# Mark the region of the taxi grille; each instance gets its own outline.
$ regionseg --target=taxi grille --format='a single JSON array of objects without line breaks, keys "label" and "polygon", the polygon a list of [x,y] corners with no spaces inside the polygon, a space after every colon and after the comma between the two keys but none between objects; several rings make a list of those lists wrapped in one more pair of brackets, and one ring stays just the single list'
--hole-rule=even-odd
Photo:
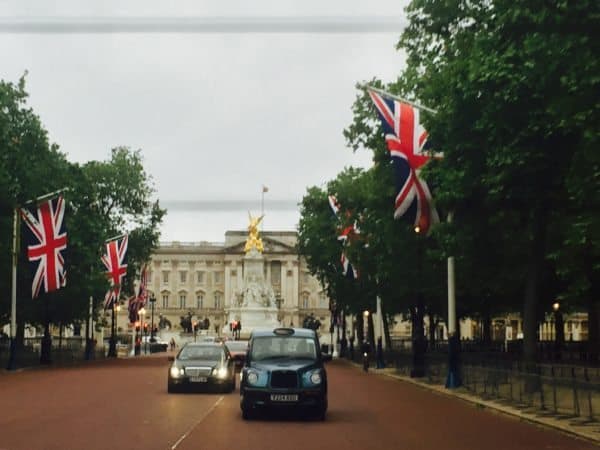
[{"label": "taxi grille", "polygon": [[271,375],[271,387],[278,388],[297,388],[298,384],[298,380],[297,375],[295,371],[273,371]]},{"label": "taxi grille", "polygon": [[212,368],[210,367],[186,367],[185,370],[185,374],[188,376],[196,377],[197,376],[207,376],[211,374]]}]

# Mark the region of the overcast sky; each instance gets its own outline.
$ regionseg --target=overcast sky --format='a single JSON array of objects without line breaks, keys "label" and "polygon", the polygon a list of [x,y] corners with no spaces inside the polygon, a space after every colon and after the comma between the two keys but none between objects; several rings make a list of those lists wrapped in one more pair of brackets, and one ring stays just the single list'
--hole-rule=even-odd
[{"label": "overcast sky", "polygon": [[[159,199],[168,209],[161,241],[222,241],[226,230],[246,228],[249,208],[253,214],[260,214],[262,184],[270,189],[264,196],[265,229],[294,230],[300,216],[296,206],[310,185],[322,186],[347,166],[370,167],[371,153],[363,150],[354,155],[346,145],[341,131],[352,122],[351,106],[357,93],[355,83],[375,77],[388,81],[396,79],[406,62],[403,54],[394,49],[404,20],[398,20],[398,32],[372,33],[92,33],[0,33],[0,78],[15,82],[26,69],[30,106],[39,114],[53,142],[57,143],[71,161],[106,160],[112,147],[123,145],[142,150],[147,171],[153,176]],[[262,0],[192,1],[166,2],[162,0],[120,1],[0,1],[0,19],[66,18],[76,24],[76,17],[95,18],[256,18],[283,17],[291,19],[306,17],[335,18],[403,18],[407,1],[382,0],[274,1]]]}]

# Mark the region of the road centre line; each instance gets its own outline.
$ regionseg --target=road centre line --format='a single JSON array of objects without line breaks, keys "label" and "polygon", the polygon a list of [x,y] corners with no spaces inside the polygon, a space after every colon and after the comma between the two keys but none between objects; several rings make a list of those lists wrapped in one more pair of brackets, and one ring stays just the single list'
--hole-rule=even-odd
[{"label": "road centre line", "polygon": [[175,450],[180,443],[191,433],[193,429],[197,427],[211,412],[219,405],[224,398],[224,396],[220,396],[219,398],[204,415],[183,434],[171,448],[171,450]]}]

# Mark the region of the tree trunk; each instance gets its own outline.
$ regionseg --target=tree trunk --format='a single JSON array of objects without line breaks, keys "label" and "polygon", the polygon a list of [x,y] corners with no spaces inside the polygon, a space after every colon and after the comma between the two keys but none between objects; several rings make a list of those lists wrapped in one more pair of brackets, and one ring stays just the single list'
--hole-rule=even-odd
[{"label": "tree trunk", "polygon": [[387,349],[391,349],[391,339],[389,327],[389,320],[393,320],[393,318],[389,318],[385,312],[385,311],[384,307],[382,302],[381,311],[381,312],[383,320],[384,335],[386,346]]},{"label": "tree trunk", "polygon": [[585,249],[583,259],[584,271],[590,284],[590,294],[588,304],[588,346],[587,350],[589,362],[594,364],[598,362],[600,351],[600,283],[598,280],[599,276],[594,274],[594,264],[592,252],[588,245]]},{"label": "tree trunk", "polygon": [[[539,303],[540,289],[540,277],[542,272],[545,253],[545,236],[546,232],[545,215],[545,211],[542,207],[534,212],[532,220],[533,220],[531,247],[527,272],[524,303],[523,326],[524,337],[523,346],[523,362],[527,371],[534,371],[537,360],[537,308]],[[527,392],[533,392],[539,389],[539,382],[533,377],[529,377],[525,388]]]},{"label": "tree trunk", "polygon": [[375,334],[374,329],[373,314],[370,313],[368,316],[368,342],[370,343],[371,349],[371,353],[375,347]]},{"label": "tree trunk", "polygon": [[483,330],[482,339],[484,346],[488,347],[491,343],[492,339],[492,334],[491,336],[492,328],[491,326],[492,322],[489,313],[485,313],[485,314],[482,320]]},{"label": "tree trunk", "polygon": [[595,363],[599,360],[598,356],[600,353],[600,301],[596,298],[591,297],[588,302],[588,331],[587,354],[587,359],[589,363]]},{"label": "tree trunk", "polygon": [[50,325],[48,321],[46,321],[44,335],[42,339],[41,346],[40,364],[52,364],[51,355],[51,344],[52,342],[50,332]]},{"label": "tree trunk", "polygon": [[435,336],[436,324],[435,320],[435,316],[434,314],[430,312],[429,315],[429,347],[432,348],[435,346],[436,339]]}]

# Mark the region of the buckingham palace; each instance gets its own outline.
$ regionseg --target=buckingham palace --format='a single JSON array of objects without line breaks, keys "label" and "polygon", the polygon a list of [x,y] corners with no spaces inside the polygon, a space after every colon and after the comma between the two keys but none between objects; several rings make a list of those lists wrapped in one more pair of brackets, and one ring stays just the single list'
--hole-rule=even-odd
[{"label": "buckingham palace", "polygon": [[[227,333],[229,327],[227,311],[233,307],[238,294],[236,290],[243,276],[244,247],[248,235],[247,231],[226,231],[224,242],[162,242],[151,257],[148,276],[148,294],[155,297],[153,318],[148,304],[144,319],[147,324],[151,320],[175,332],[184,331],[181,325],[181,318],[191,317],[194,322],[210,324],[207,331],[211,334]],[[317,279],[310,274],[303,258],[298,255],[296,249],[297,233],[292,231],[263,231],[261,236],[264,247],[262,254],[264,258],[264,279],[272,288],[277,309],[277,321],[283,326],[299,326],[306,316],[312,315],[321,322],[321,332],[328,331],[330,318],[328,297]],[[125,311],[121,311],[119,325],[126,322]]]}]

